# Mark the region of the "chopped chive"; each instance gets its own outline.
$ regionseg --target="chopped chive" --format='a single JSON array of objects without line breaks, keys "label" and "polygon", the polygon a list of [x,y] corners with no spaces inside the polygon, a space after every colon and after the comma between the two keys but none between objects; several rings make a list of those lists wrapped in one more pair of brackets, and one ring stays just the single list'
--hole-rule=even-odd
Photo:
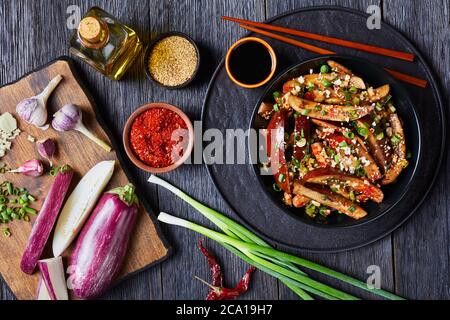
[{"label": "chopped chive", "polygon": [[7,237],[10,237],[11,236],[11,232],[10,232],[9,228],[4,228],[2,231],[3,235]]},{"label": "chopped chive", "polygon": [[286,182],[285,181],[285,175],[281,173],[280,173],[278,177],[278,181],[282,183]]},{"label": "chopped chive", "polygon": [[[274,104],[273,106],[273,110],[278,111],[279,111],[279,107],[278,104]],[[56,173],[55,174],[56,176]]]},{"label": "chopped chive", "polygon": [[12,195],[13,193],[13,187],[11,183],[9,182],[7,182],[7,190],[9,195]]},{"label": "chopped chive", "polygon": [[26,213],[29,213],[35,215],[37,214],[37,210],[34,209],[29,207],[25,207],[23,208]]}]

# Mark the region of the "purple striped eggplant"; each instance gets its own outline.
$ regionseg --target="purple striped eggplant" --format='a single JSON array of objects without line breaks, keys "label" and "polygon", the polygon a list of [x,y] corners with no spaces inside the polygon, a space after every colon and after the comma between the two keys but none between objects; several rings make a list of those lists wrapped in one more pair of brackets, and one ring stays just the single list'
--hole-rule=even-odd
[{"label": "purple striped eggplant", "polygon": [[33,273],[45,247],[60,211],[73,176],[73,171],[69,166],[65,166],[60,169],[43,204],[39,214],[33,226],[28,242],[27,246],[23,254],[20,266],[23,272],[29,274]]},{"label": "purple striped eggplant", "polygon": [[68,270],[70,274],[69,283],[76,297],[83,299],[91,299],[99,296],[107,290],[120,271],[127,249],[129,240],[139,211],[139,203],[134,191],[134,186],[130,184],[109,191],[103,194],[89,219],[83,228],[77,242],[74,250],[70,257]]}]

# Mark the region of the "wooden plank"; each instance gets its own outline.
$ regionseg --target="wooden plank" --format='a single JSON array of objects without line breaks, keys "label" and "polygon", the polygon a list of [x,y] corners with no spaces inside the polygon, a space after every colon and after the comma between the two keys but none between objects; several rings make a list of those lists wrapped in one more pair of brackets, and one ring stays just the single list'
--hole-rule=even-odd
[{"label": "wooden plank", "polygon": [[[333,254],[304,254],[301,252],[292,252],[298,255],[312,260],[341,271],[347,274],[354,276],[359,279],[363,280],[368,279],[367,268],[372,265],[379,266],[381,274],[381,283],[382,287],[389,290],[393,290],[393,274],[391,244],[391,238],[387,237],[366,247],[348,252]],[[304,7],[324,5],[335,5],[357,9],[365,12],[368,5],[380,3],[376,1],[367,0],[363,1],[349,0],[333,0],[285,1],[268,0],[266,6],[266,18],[268,19],[273,16],[280,14],[286,11]],[[340,288],[359,297],[366,298],[375,298],[371,295],[360,291],[337,282],[328,280],[327,278],[326,283],[335,284],[337,288]],[[289,289],[280,283],[279,299],[297,299],[297,296]],[[316,279],[326,279],[318,275]],[[332,31],[328,34],[332,36]]]},{"label": "wooden plank", "polygon": [[[439,176],[425,203],[404,226],[394,233],[393,241],[395,265],[396,292],[415,299],[450,299],[450,283],[448,274],[450,254],[449,240],[450,220],[448,214],[450,206],[450,200],[448,193],[450,158],[446,155]],[[448,85],[450,78],[450,57],[448,53],[448,44],[450,40],[450,23],[449,16],[450,6],[448,0],[433,1],[429,0],[425,1],[415,0],[406,5],[393,1],[383,1],[384,19],[401,31],[414,43],[420,48],[426,59],[431,65],[436,75],[440,78],[447,110],[450,106],[449,99],[450,93]]]},{"label": "wooden plank", "polygon": [[[154,91],[153,100],[164,99],[169,102],[179,106],[194,120],[200,119],[201,106],[208,82],[215,67],[223,57],[229,45],[245,33],[237,27],[224,23],[220,19],[220,15],[241,15],[256,19],[263,19],[263,2],[255,0],[251,1],[200,1],[191,0],[183,2],[174,0],[166,10],[167,28],[182,31],[192,36],[201,48],[202,69],[199,76],[192,86],[178,91],[174,94],[167,94],[167,90],[159,89]],[[210,274],[205,260],[196,247],[198,236],[192,232],[178,228],[170,227],[165,228],[168,232],[176,250],[175,256],[162,265],[164,290],[164,299],[204,299],[208,291],[205,286],[193,278],[194,274],[209,281]],[[203,165],[186,165],[173,172],[162,176],[204,203],[233,217],[235,216],[228,208],[217,192],[209,177],[207,172]],[[218,256],[224,267],[226,285],[234,286],[246,270],[247,265],[212,242],[208,242],[204,244]],[[167,192],[159,190],[160,209],[210,226],[200,214]],[[251,290],[241,299],[273,299],[277,297],[277,281],[261,272],[256,272]]]},{"label": "wooden plank", "polygon": [[[46,62],[52,57],[68,54],[68,41],[73,31],[66,28],[67,7],[72,4],[80,6],[82,14],[93,5],[99,5],[96,1],[65,1],[54,3],[48,1],[36,2],[24,1],[2,2],[0,7],[3,13],[2,17],[7,17],[0,22],[4,31],[8,36],[2,38],[0,45],[4,66],[0,71],[0,83],[6,83],[13,80],[22,74]],[[109,80],[96,72],[84,63],[76,61],[81,74],[91,89],[99,107],[104,109],[103,113],[116,138],[120,138],[123,125],[129,115],[138,106],[147,101],[148,93],[143,85],[148,84],[145,80],[139,65],[134,66],[121,82],[114,82]],[[124,282],[107,294],[104,298],[121,298],[160,299],[162,295],[160,267],[157,266],[135,276],[129,281]],[[103,3],[104,9],[131,25],[135,25],[142,38],[148,38],[149,12],[154,5],[142,3],[135,3],[131,6],[124,5],[122,1],[115,0]],[[148,196],[148,200],[156,210],[157,206],[157,199],[156,190],[145,183],[145,176],[139,174],[138,170],[134,170],[134,175],[143,194]],[[2,284],[2,298],[13,298],[6,286]],[[7,12],[23,12],[15,18]],[[7,37],[16,41],[6,41]],[[19,42],[21,46],[14,45]]]}]

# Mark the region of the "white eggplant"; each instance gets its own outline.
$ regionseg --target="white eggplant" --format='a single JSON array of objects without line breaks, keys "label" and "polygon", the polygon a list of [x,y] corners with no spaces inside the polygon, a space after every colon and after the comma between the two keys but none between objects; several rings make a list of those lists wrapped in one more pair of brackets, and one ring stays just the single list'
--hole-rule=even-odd
[{"label": "white eggplant", "polygon": [[38,288],[37,293],[36,300],[51,300],[50,296],[46,287],[43,281],[42,276],[40,276],[39,279]]},{"label": "white eggplant", "polygon": [[[48,295],[51,300],[68,300],[68,295],[66,281],[65,279],[63,262],[61,257],[57,257],[55,258],[40,260],[38,263],[38,265],[42,275],[42,281],[45,285]],[[45,291],[41,293],[45,295]],[[42,287],[40,291],[43,291]]]},{"label": "white eggplant", "polygon": [[95,205],[102,192],[111,178],[114,171],[115,161],[104,161],[97,164],[86,173],[67,200],[58,220],[55,230],[52,247],[54,256],[60,256],[70,245],[79,232]]}]

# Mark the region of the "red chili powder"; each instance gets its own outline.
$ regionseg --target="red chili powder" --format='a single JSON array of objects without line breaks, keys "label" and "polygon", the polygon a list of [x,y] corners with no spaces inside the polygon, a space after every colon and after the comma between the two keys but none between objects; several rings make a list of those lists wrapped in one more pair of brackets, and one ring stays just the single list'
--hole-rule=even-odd
[{"label": "red chili powder", "polygon": [[[133,151],[140,160],[152,167],[159,168],[166,167],[174,163],[178,159],[174,159],[173,152],[173,148],[184,139],[178,134],[172,139],[174,131],[178,129],[187,129],[187,125],[179,115],[172,111],[164,108],[152,108],[139,115],[133,122],[130,133],[130,140]],[[183,153],[182,147],[176,154],[181,157]]]}]

